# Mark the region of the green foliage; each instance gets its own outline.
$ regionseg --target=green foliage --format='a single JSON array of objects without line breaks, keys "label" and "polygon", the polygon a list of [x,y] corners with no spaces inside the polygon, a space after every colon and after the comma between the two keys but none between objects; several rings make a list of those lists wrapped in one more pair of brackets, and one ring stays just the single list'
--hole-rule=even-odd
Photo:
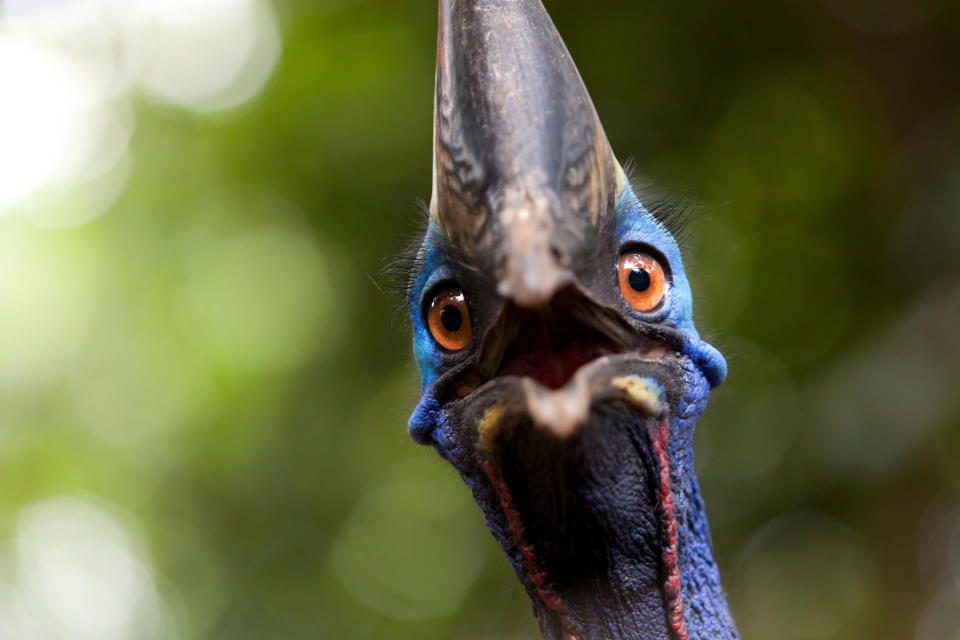
[{"label": "green foliage", "polygon": [[[106,215],[65,229],[36,228],[13,216],[0,223],[0,539],[36,531],[29,514],[74,513],[91,527],[118,521],[158,608],[143,614],[158,638],[534,638],[536,630],[519,587],[455,473],[406,435],[405,422],[418,390],[400,301],[383,288],[382,265],[419,227],[418,200],[429,198],[436,2],[277,2],[283,52],[262,93],[247,105],[206,117],[139,100],[128,184]],[[700,327],[729,358],[731,373],[699,425],[698,464],[725,584],[745,638],[939,638],[937,629],[960,627],[960,164],[960,91],[956,82],[958,14],[944,6],[899,27],[867,21],[868,4],[841,1],[816,4],[741,2],[650,3],[554,1],[547,3],[590,89],[615,150],[668,193],[688,193],[702,217],[687,253]],[[29,568],[11,568],[22,551],[0,553],[0,612],[7,611]]]}]

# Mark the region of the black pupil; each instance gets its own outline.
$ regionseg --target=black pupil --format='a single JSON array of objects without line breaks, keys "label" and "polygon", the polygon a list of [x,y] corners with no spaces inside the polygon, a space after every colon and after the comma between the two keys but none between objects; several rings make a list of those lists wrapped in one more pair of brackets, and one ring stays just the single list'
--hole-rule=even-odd
[{"label": "black pupil", "polygon": [[461,328],[463,320],[461,312],[458,308],[452,305],[447,305],[440,310],[440,321],[443,326],[448,332],[455,333]]},{"label": "black pupil", "polygon": [[651,280],[648,272],[639,268],[633,268],[628,277],[628,281],[632,289],[638,292],[644,292],[649,288]]}]

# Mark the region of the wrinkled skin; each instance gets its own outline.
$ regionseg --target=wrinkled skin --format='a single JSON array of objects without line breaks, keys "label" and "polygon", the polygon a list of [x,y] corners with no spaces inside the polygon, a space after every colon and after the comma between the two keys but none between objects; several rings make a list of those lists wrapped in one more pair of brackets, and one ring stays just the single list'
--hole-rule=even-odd
[{"label": "wrinkled skin", "polygon": [[[408,302],[423,393],[408,426],[415,441],[431,445],[458,469],[529,595],[544,638],[615,639],[638,638],[738,638],[722,592],[693,466],[693,429],[711,389],[724,379],[727,365],[717,350],[701,340],[693,324],[691,294],[677,243],[662,220],[644,206],[617,165],[578,73],[539,0],[442,0],[435,119],[435,160],[431,220],[410,276]],[[618,271],[620,256],[633,250],[653,257],[663,270],[666,284],[660,304],[640,312],[626,299]],[[451,287],[463,293],[470,326],[469,343],[455,349],[442,347],[427,316],[435,295]]]}]

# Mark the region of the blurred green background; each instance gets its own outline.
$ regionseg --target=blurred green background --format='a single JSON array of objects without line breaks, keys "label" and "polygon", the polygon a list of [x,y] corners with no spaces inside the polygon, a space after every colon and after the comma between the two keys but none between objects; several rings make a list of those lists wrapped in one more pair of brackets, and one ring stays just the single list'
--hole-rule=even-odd
[{"label": "blurred green background", "polygon": [[[418,387],[400,301],[385,288],[381,265],[418,229],[417,201],[429,196],[436,1],[0,0],[0,638],[141,638],[532,639],[538,636],[523,593],[456,475],[432,451],[413,445],[404,427]],[[701,331],[730,359],[730,378],[715,394],[698,428],[697,461],[725,584],[744,638],[960,639],[960,51],[960,12],[952,2],[898,0],[667,2],[550,0],[546,3],[583,74],[616,152],[667,193],[685,193],[701,217],[686,253]]]}]

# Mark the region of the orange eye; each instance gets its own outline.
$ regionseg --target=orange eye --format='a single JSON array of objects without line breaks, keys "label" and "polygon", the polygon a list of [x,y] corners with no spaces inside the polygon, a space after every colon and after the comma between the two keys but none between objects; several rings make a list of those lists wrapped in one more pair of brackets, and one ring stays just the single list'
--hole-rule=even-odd
[{"label": "orange eye", "polygon": [[444,348],[451,351],[459,351],[470,343],[472,336],[472,329],[468,307],[464,293],[459,289],[452,287],[439,291],[431,300],[428,311],[428,325],[433,338]]},{"label": "orange eye", "polygon": [[660,263],[653,257],[641,251],[627,251],[621,255],[618,267],[618,277],[621,294],[628,303],[637,311],[646,312],[654,310],[662,301],[665,295],[667,284],[664,270]]}]

